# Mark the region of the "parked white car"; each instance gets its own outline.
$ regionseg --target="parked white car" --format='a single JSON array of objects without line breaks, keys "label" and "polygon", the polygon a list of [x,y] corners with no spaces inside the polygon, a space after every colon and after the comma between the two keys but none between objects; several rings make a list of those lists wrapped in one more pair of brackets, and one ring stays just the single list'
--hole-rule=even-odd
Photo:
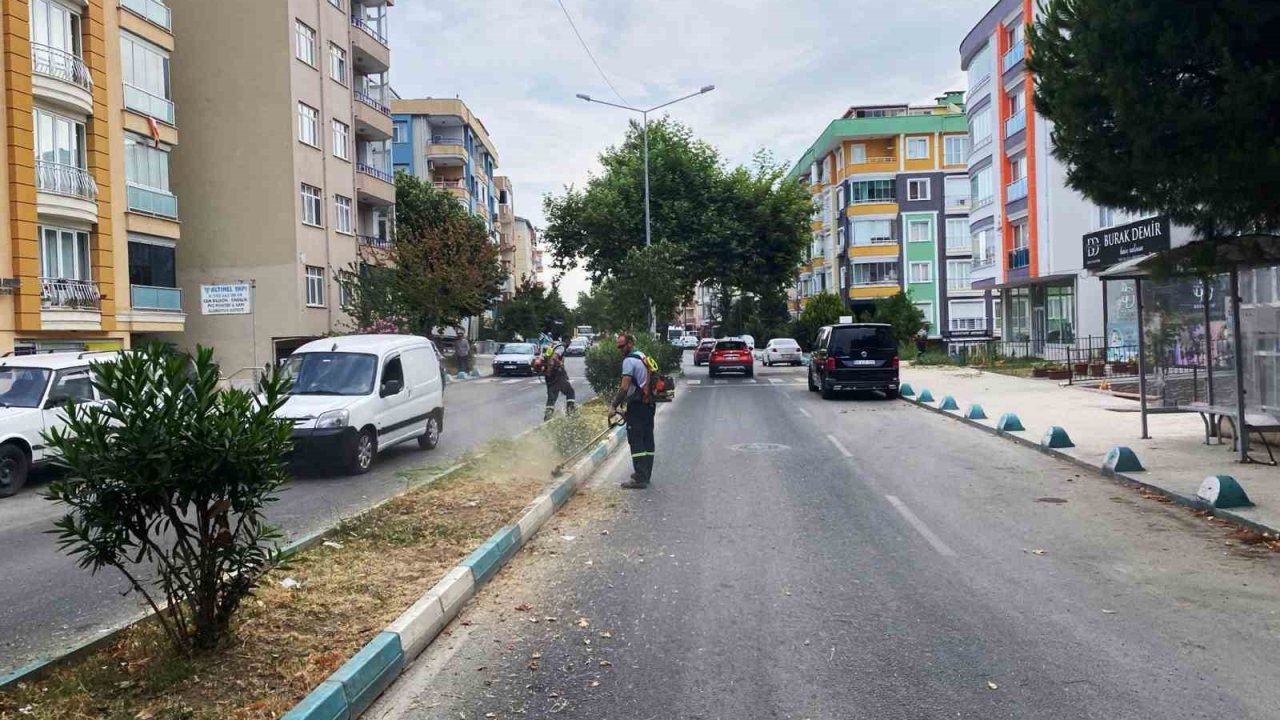
[{"label": "parked white car", "polygon": [[493,376],[512,375],[518,374],[531,376],[535,374],[533,364],[539,353],[538,344],[529,342],[511,342],[500,345],[492,361]]},{"label": "parked white car", "polygon": [[286,361],[286,371],[292,380],[288,398],[276,415],[293,422],[294,457],[309,461],[328,457],[342,463],[352,474],[363,474],[371,468],[378,452],[399,443],[415,439],[424,450],[437,446],[444,426],[444,403],[443,382],[438,356],[428,338],[405,335],[354,335],[313,341],[297,349]]},{"label": "parked white car", "polygon": [[691,333],[681,337],[679,341],[678,346],[683,349],[697,349],[699,342],[699,338]]},{"label": "parked white car", "polygon": [[763,351],[762,363],[766,366],[771,366],[777,364],[790,364],[798,366],[802,364],[802,354],[800,346],[793,338],[776,338],[769,341]]},{"label": "parked white car", "polygon": [[114,362],[120,355],[119,351],[107,352],[78,352],[0,357],[0,497],[12,496],[24,485],[32,467],[46,463],[54,458],[46,446],[41,433],[66,424],[66,403],[100,402],[97,390],[93,387],[90,364],[96,362]]}]

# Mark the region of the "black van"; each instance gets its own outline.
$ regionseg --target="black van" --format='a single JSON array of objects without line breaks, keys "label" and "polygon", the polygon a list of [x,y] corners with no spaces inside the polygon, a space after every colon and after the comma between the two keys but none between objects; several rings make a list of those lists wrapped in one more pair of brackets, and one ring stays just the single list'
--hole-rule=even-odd
[{"label": "black van", "polygon": [[897,344],[890,325],[877,323],[855,323],[826,326],[820,329],[812,351],[808,379],[809,391],[821,391],[823,399],[831,399],[838,390],[882,390],[888,399],[898,397],[899,379],[899,360]]}]

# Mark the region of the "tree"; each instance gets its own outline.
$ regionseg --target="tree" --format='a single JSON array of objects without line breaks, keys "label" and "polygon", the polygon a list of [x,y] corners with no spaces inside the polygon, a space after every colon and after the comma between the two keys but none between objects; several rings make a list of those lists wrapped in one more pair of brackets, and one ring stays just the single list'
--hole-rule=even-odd
[{"label": "tree", "polygon": [[845,304],[837,294],[823,292],[816,294],[808,298],[800,316],[800,321],[811,344],[821,327],[838,322],[841,316],[847,313]]},{"label": "tree", "polygon": [[1280,33],[1280,4],[1252,2],[1187,2],[1183,0],[1051,0],[1029,33],[1031,52],[1028,66],[1037,78],[1036,109],[1053,122],[1053,155],[1067,165],[1067,184],[1099,204],[1137,213],[1165,213],[1173,222],[1193,227],[1203,239],[1243,233],[1270,232],[1280,225],[1280,113],[1280,66],[1276,62],[1275,39]]},{"label": "tree", "polygon": [[497,247],[490,241],[485,225],[445,191],[437,189],[404,172],[396,173],[396,235],[385,257],[356,265],[343,274],[350,302],[343,308],[360,328],[382,319],[401,323],[403,331],[427,334],[437,327],[455,325],[466,317],[478,315],[493,306],[506,276],[501,267]]},{"label": "tree", "polygon": [[892,326],[894,335],[899,345],[911,342],[922,329],[927,329],[928,324],[922,311],[912,303],[910,298],[905,292],[899,292],[890,297],[877,299],[874,304],[874,311],[872,317],[875,322],[886,323]]},{"label": "tree", "polygon": [[605,283],[594,283],[590,291],[579,292],[574,309],[574,313],[577,324],[590,325],[595,331],[600,332],[614,327],[609,317],[609,298],[605,291]]},{"label": "tree", "polygon": [[550,292],[529,277],[525,277],[517,288],[511,299],[500,303],[495,310],[497,339],[501,341],[511,341],[518,335],[526,339],[537,338],[542,329],[545,319],[551,317],[565,321],[567,329],[571,324],[570,314],[561,297],[557,285],[553,284]]},{"label": "tree", "polygon": [[284,459],[290,448],[291,424],[274,416],[285,400],[285,381],[275,372],[266,375],[259,392],[219,388],[219,373],[210,348],[199,348],[194,358],[172,354],[158,343],[92,367],[104,403],[66,405],[67,427],[49,430],[45,438],[69,473],[50,484],[48,497],[68,509],[54,527],[61,547],[92,573],[109,567],[118,569],[151,607],[172,643],[183,651],[213,649],[225,635],[235,611],[282,556],[276,544],[282,536],[265,522],[264,511],[288,477]]}]

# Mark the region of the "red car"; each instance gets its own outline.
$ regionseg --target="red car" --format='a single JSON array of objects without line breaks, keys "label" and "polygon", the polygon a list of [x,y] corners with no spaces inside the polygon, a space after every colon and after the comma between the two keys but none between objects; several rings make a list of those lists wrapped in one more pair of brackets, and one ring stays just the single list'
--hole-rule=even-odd
[{"label": "red car", "polygon": [[713,377],[725,371],[742,371],[748,377],[754,377],[754,359],[752,351],[745,341],[737,340],[721,340],[716,342],[711,352],[709,360],[709,375]]},{"label": "red car", "polygon": [[693,357],[694,366],[699,366],[708,363],[713,349],[716,343],[715,339],[710,338],[702,340],[696,348]]}]

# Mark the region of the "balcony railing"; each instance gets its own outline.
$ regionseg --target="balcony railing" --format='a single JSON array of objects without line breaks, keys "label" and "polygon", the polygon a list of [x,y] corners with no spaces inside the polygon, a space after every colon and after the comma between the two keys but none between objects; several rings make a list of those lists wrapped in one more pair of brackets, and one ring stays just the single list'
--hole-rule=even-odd
[{"label": "balcony railing", "polygon": [[970,205],[970,197],[967,195],[963,196],[946,196],[946,207],[952,209],[967,209]]},{"label": "balcony railing", "polygon": [[37,74],[53,78],[76,85],[86,90],[92,90],[93,83],[89,70],[81,58],[73,54],[57,48],[37,43],[31,43],[32,71]]},{"label": "balcony railing", "polygon": [[465,146],[465,142],[463,138],[456,138],[439,135],[433,135],[431,139],[431,144],[445,144]]},{"label": "balcony railing", "polygon": [[351,16],[351,25],[360,29],[384,46],[388,46],[389,43],[387,39],[375,26],[359,16]]},{"label": "balcony railing", "polygon": [[876,164],[897,163],[897,157],[885,156],[879,157],[867,157],[859,161],[855,159],[851,164],[855,165],[872,164]]},{"label": "balcony railing", "polygon": [[850,285],[852,287],[874,287],[883,286],[896,287],[900,284],[898,279],[894,278],[889,279],[869,280],[853,280]]},{"label": "balcony railing", "polygon": [[892,197],[878,198],[855,198],[849,200],[849,205],[875,204],[897,203],[896,195]]},{"label": "balcony railing", "polygon": [[432,181],[433,186],[440,189],[467,189],[466,186],[465,181],[461,179],[437,179]]},{"label": "balcony railing", "polygon": [[353,92],[354,99],[372,108],[389,117],[392,114],[390,108],[376,99],[364,92],[358,90]]},{"label": "balcony railing", "polygon": [[174,103],[170,100],[129,84],[125,82],[124,87],[125,106],[129,109],[139,112],[171,125],[174,124]]},{"label": "balcony railing", "polygon": [[1026,126],[1026,115],[1025,110],[1020,110],[1007,119],[1005,125],[1005,138],[1009,138],[1018,132],[1025,130]]},{"label": "balcony railing", "polygon": [[391,245],[391,241],[385,237],[374,235],[358,235],[359,244],[379,249],[388,249]]},{"label": "balcony railing", "polygon": [[171,9],[164,3],[159,0],[121,0],[120,5],[149,21],[168,30],[172,30],[172,20]]},{"label": "balcony railing", "polygon": [[1027,197],[1028,193],[1028,181],[1026,176],[1006,185],[1006,202],[1011,202],[1022,199]]},{"label": "balcony railing", "polygon": [[101,295],[97,284],[92,281],[63,278],[48,278],[40,277],[42,307],[68,309],[100,309]]},{"label": "balcony railing", "polygon": [[90,173],[86,170],[75,166],[41,160],[36,160],[36,184],[39,191],[71,196],[96,201],[98,193],[96,182]]},{"label": "balcony railing", "polygon": [[947,286],[949,290],[971,290],[971,281],[969,276],[957,277],[950,277],[949,275],[947,282]]},{"label": "balcony railing", "polygon": [[856,247],[862,246],[883,245],[897,244],[898,240],[890,236],[884,236],[882,237],[874,237],[866,239],[856,239],[852,245]]},{"label": "balcony railing", "polygon": [[1024,59],[1025,55],[1025,41],[1019,41],[1010,48],[1004,55],[1002,59],[1002,72],[1007,72],[1015,66],[1020,61]]},{"label": "balcony railing", "polygon": [[952,332],[981,331],[986,331],[986,318],[950,318],[950,329]]},{"label": "balcony railing", "polygon": [[1029,248],[1025,247],[1021,247],[1009,251],[1008,256],[1008,266],[1010,270],[1024,268],[1029,266]]},{"label": "balcony railing", "polygon": [[376,167],[362,163],[357,163],[357,172],[373,177],[388,183],[394,183],[394,178],[391,173]]},{"label": "balcony railing", "polygon": [[971,212],[990,205],[994,202],[994,196],[988,196],[990,197],[980,198],[972,202]]},{"label": "balcony railing", "polygon": [[995,256],[994,251],[985,255],[975,254],[973,262],[972,270],[979,270],[994,267],[995,263]]},{"label": "balcony railing", "polygon": [[131,305],[133,309],[172,312],[182,312],[182,290],[178,288],[137,285],[131,285]]},{"label": "balcony railing", "polygon": [[127,184],[127,198],[128,210],[145,214],[161,217],[176,219],[178,214],[177,200],[174,194],[163,191],[144,187],[132,184]]}]

